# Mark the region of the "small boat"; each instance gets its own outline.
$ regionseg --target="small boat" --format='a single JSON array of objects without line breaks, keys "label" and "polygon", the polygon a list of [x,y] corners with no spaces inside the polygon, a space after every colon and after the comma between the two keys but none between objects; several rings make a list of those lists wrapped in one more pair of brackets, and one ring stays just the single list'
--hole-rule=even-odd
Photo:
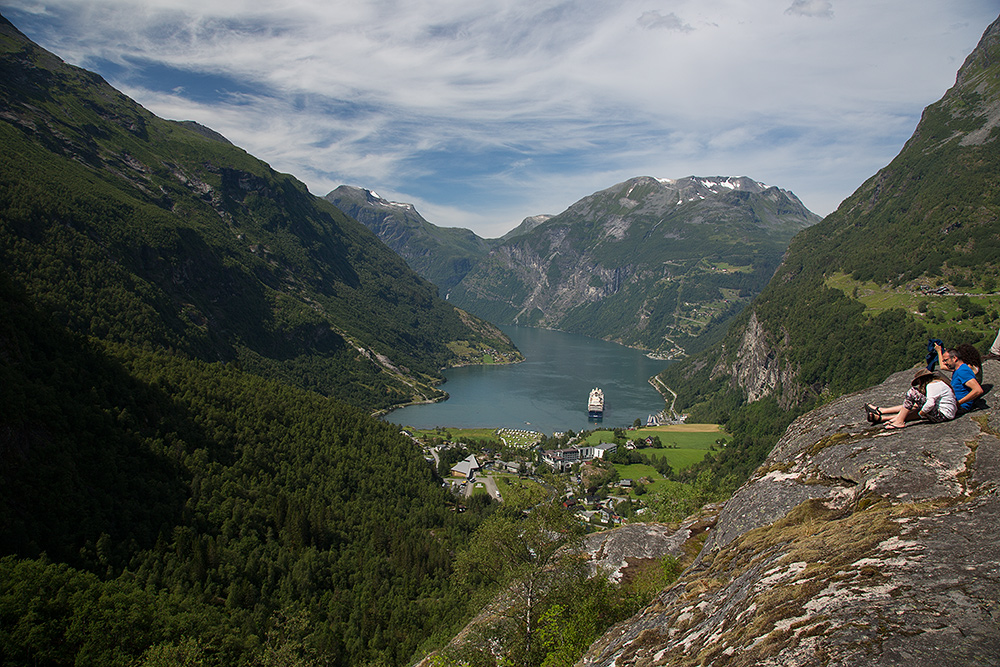
[{"label": "small boat", "polygon": [[589,393],[588,406],[588,415],[592,418],[600,418],[603,416],[604,406],[604,392],[599,388],[595,388]]}]

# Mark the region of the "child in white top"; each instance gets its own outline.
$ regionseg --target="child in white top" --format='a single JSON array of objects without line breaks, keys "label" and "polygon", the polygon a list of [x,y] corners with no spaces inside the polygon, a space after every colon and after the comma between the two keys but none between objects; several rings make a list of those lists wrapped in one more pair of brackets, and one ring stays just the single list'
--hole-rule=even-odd
[{"label": "child in white top", "polygon": [[953,419],[957,412],[957,402],[951,386],[943,377],[924,368],[916,372],[902,404],[886,408],[880,408],[869,404],[865,405],[868,421],[873,424],[884,423],[886,429],[894,429],[903,428],[907,422],[922,419],[932,422],[941,422]]}]

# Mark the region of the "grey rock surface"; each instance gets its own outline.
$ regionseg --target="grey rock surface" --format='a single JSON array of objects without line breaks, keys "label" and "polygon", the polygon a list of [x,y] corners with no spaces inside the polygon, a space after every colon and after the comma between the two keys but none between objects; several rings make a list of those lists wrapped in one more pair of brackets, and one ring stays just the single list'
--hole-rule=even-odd
[{"label": "grey rock surface", "polygon": [[669,554],[681,559],[684,555],[685,544],[710,528],[715,519],[715,513],[711,510],[699,517],[687,520],[679,527],[656,523],[646,523],[628,524],[612,530],[589,534],[583,540],[582,551],[588,555],[592,571],[605,573],[611,581],[620,582],[630,567],[641,561],[657,560]]},{"label": "grey rock surface", "polygon": [[[914,371],[896,373],[879,386],[833,401],[795,420],[756,474],[726,503],[695,565],[643,612],[611,629],[581,660],[583,666],[667,665],[1000,665],[1000,499],[996,490],[1000,474],[1000,414],[993,391],[986,395],[985,407],[945,424],[914,423],[892,432],[866,422],[862,404],[892,405],[900,403]],[[1000,380],[1000,363],[985,362],[984,386]]]}]

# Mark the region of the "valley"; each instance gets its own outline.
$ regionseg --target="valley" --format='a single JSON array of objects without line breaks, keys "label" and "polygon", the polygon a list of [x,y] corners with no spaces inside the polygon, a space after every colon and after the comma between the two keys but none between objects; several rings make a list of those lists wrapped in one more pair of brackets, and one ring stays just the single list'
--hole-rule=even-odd
[{"label": "valley", "polygon": [[[558,498],[584,523],[593,529],[601,529],[632,521],[654,519],[655,508],[648,507],[643,499],[646,494],[661,492],[674,496],[689,493],[688,485],[675,479],[675,473],[681,473],[703,460],[707,453],[726,447],[727,436],[719,426],[703,423],[607,430],[599,429],[573,434],[556,433],[551,436],[531,431],[504,429],[464,429],[458,428],[408,429],[404,432],[423,448],[425,458],[434,464],[455,493],[467,498],[483,494],[501,502],[512,499],[520,505],[524,494],[530,495],[535,503]],[[610,443],[623,452],[606,454],[603,459],[590,458],[585,453],[569,469],[557,469],[549,463],[552,450],[581,449]],[[464,468],[448,466],[455,461],[464,461],[473,456],[477,467],[471,476]],[[595,520],[594,512],[602,513]]]},{"label": "valley", "polygon": [[764,287],[794,233],[820,220],[791,193],[744,177],[689,177],[678,180],[636,177],[578,201],[561,214],[538,216],[498,239],[481,239],[468,230],[440,228],[425,220],[412,205],[388,201],[363,188],[340,186],[325,198],[366,225],[422,275],[437,284],[448,301],[498,324],[555,328],[625,344],[669,360],[705,348],[719,337],[729,322]]},{"label": "valley", "polygon": [[[323,197],[199,123],[160,118],[93,73],[44,50],[0,16],[0,664],[22,666],[571,667],[1000,664],[996,609],[1000,460],[999,362],[986,359],[979,372],[985,393],[968,415],[889,431],[868,423],[860,405],[892,405],[910,388],[931,336],[984,351],[1000,327],[1000,19],[990,25],[940,100],[928,106],[905,147],[822,220],[788,190],[739,176],[633,177],[580,198],[559,214],[531,215],[500,239],[431,224],[412,205],[388,201],[365,187],[340,186]],[[605,395],[601,421],[588,415],[587,396],[596,385]],[[664,408],[678,424],[646,426]],[[462,29],[438,26],[433,36],[444,42]],[[309,137],[309,151],[339,144]],[[362,117],[343,107],[345,126]]]}]

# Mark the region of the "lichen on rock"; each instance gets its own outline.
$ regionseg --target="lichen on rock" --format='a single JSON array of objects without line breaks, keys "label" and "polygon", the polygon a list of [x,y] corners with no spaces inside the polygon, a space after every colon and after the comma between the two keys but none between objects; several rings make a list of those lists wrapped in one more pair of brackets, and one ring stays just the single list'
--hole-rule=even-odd
[{"label": "lichen on rock", "polygon": [[[612,629],[581,659],[582,666],[666,665],[1000,665],[1000,538],[1000,499],[996,493],[1000,470],[1000,409],[994,409],[992,394],[985,396],[989,406],[941,425],[917,422],[897,431],[867,424],[862,404],[898,405],[912,377],[913,370],[897,373],[875,387],[833,401],[795,420],[756,474],[728,501],[696,562],[648,608]],[[986,361],[984,384],[1000,374],[1000,363]]]}]

